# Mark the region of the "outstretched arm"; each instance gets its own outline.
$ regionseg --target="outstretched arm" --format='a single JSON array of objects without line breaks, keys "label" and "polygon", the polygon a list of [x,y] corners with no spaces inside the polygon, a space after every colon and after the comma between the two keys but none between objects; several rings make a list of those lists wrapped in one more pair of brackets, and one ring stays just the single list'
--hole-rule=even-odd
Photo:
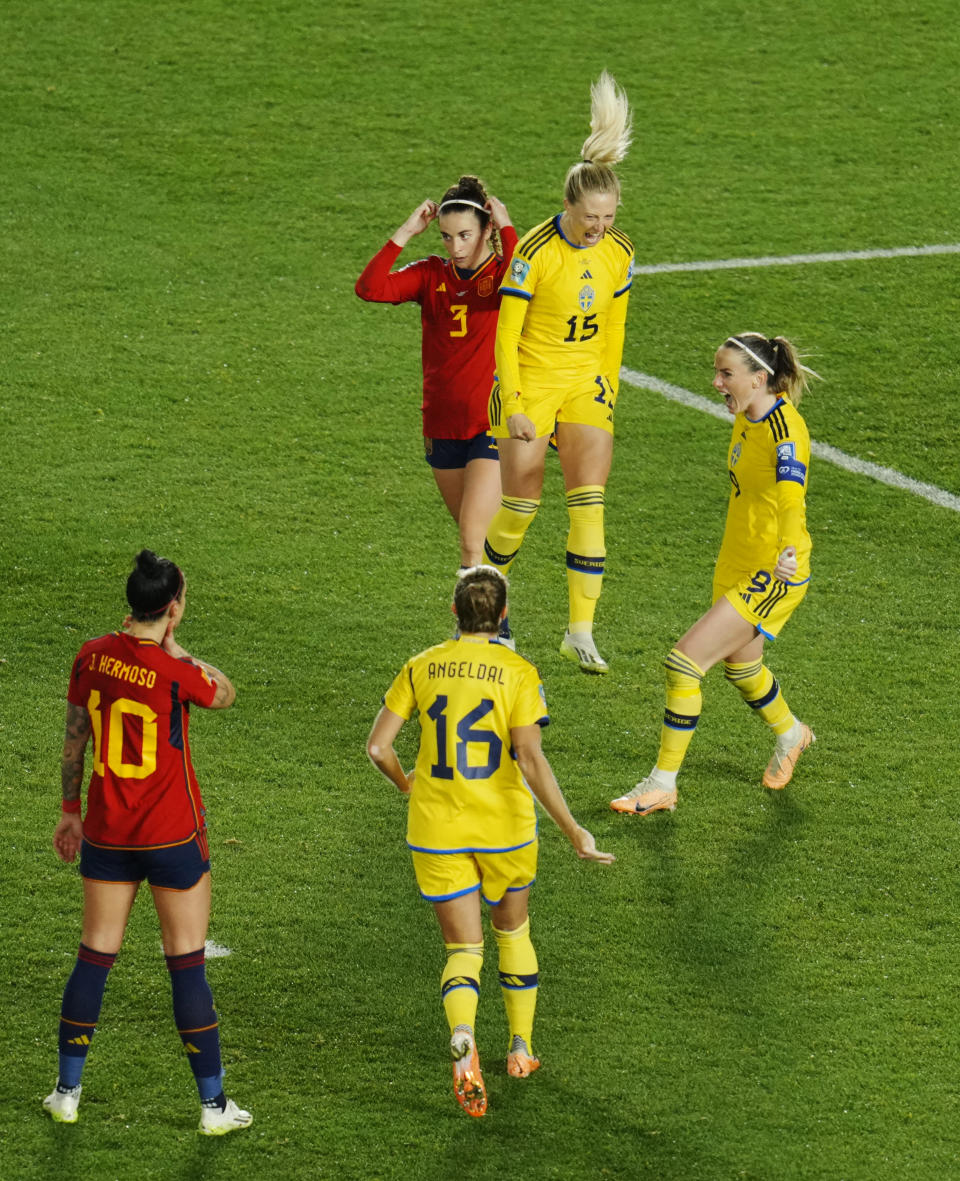
[{"label": "outstretched arm", "polygon": [[597,850],[594,838],[590,832],[578,824],[570,812],[550,765],[542,750],[540,727],[537,724],[511,729],[511,738],[520,768],[532,793],[572,844],[580,858],[610,864],[615,860],[614,855]]}]

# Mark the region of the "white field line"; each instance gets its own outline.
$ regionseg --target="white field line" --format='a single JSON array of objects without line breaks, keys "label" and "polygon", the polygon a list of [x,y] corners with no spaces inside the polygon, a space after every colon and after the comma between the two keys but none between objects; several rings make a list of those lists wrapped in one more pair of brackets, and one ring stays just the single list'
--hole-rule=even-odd
[{"label": "white field line", "polygon": [[[887,485],[923,498],[938,506],[960,513],[960,497],[933,485],[917,481],[896,471],[850,455],[830,445],[811,440],[811,451],[814,456],[851,472],[869,477]],[[709,414],[719,419],[730,421],[730,416],[725,407],[695,393],[652,376],[640,373],[623,367],[620,376],[631,385],[660,394],[668,399]]]},{"label": "white field line", "polygon": [[954,254],[960,254],[960,244],[940,244],[912,247],[881,248],[870,250],[800,254],[784,256],[767,256],[755,258],[736,258],[717,260],[705,260],[677,263],[665,263],[634,266],[634,275],[648,275],[677,272],[707,271],[807,264],[829,262],[862,261],[891,258]]},{"label": "white field line", "polygon": [[212,940],[207,940],[205,944],[205,953],[207,958],[221,958],[230,956],[233,953],[231,949]]}]

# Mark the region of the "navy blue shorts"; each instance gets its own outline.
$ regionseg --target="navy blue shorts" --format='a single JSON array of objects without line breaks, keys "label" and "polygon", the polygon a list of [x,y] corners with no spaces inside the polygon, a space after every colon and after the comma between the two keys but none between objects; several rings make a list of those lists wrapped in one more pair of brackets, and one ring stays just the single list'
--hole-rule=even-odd
[{"label": "navy blue shorts", "polygon": [[488,431],[480,433],[469,439],[439,439],[424,437],[425,457],[430,466],[437,469],[463,469],[471,460],[482,459],[499,460],[497,444]]},{"label": "navy blue shorts", "polygon": [[83,839],[80,856],[80,873],[85,878],[96,881],[119,883],[138,883],[146,879],[150,886],[173,890],[189,890],[211,869],[206,834],[202,831],[186,842],[166,847],[143,849],[113,849],[95,845]]}]

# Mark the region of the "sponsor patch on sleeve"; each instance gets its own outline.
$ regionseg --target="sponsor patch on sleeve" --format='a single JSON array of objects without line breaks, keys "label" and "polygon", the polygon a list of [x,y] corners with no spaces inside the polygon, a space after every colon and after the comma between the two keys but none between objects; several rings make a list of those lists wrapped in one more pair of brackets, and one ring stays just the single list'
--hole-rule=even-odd
[{"label": "sponsor patch on sleeve", "polygon": [[776,470],[776,481],[791,481],[803,485],[805,482],[807,469],[805,464],[794,458],[778,459]]}]

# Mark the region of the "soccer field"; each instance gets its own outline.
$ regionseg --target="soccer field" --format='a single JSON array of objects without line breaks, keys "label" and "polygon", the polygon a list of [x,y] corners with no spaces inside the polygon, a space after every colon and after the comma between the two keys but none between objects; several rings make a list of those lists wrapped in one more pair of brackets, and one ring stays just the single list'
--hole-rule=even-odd
[{"label": "soccer field", "polygon": [[[949,0],[797,2],[611,0],[607,6],[343,2],[68,0],[4,10],[0,336],[0,789],[4,920],[0,980],[9,1062],[0,1082],[0,1177],[153,1179],[632,1178],[776,1181],[935,1181],[960,1175],[958,1047],[960,948],[956,925],[960,496],[960,254],[880,252],[960,243],[959,25]],[[596,633],[611,674],[588,679],[556,655],[565,619],[565,511],[559,465],[549,464],[542,509],[510,579],[518,647],[540,667],[552,719],[543,743],[575,814],[618,859],[610,869],[581,863],[546,821],[531,911],[541,977],[535,1044],[544,1068],[526,1082],[505,1076],[506,1031],[490,935],[477,1032],[491,1104],[484,1120],[467,1119],[450,1093],[436,920],[417,894],[404,842],[405,804],[368,764],[363,743],[388,683],[408,655],[449,634],[457,538],[421,456],[418,310],[362,305],[352,287],[365,262],[419,202],[477,171],[524,231],[559,209],[564,174],[589,129],[589,83],[607,66],[627,91],[637,115],[618,222],[637,248],[623,365],[653,381],[622,383],[607,506],[607,570]],[[80,934],[80,878],[52,854],[67,674],[80,643],[121,623],[125,575],[143,545],[176,559],[191,582],[183,645],[226,670],[239,691],[233,710],[194,716],[190,739],[208,814],[215,891],[208,972],[221,1020],[228,1092],[255,1114],[252,1130],[213,1143],[196,1136],[196,1092],[175,1032],[155,915],[142,897],[108,985],[76,1127],[53,1125],[39,1105],[55,1080],[58,1006]],[[788,335],[823,377],[801,406],[813,440],[895,476],[892,484],[815,457],[807,510],[814,547],[812,590],[767,657],[793,709],[819,736],[781,799],[759,788],[770,739],[715,668],[704,681],[704,714],[681,777],[678,811],[643,819],[614,815],[607,804],[651,769],[662,715],[662,657],[706,606],[727,501],[727,423],[655,391],[662,385],[710,398],[714,347],[732,331]],[[405,261],[441,247],[430,232],[405,250]],[[773,266],[667,266],[764,258]]]}]

